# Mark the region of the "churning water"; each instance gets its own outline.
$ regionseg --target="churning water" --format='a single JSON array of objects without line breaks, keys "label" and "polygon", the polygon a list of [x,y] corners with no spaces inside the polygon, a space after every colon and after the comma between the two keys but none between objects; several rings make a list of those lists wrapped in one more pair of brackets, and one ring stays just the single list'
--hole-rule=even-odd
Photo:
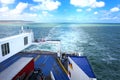
[{"label": "churning water", "polygon": [[[93,25],[89,24],[85,25],[77,24],[24,24],[25,28],[29,27],[33,30],[35,39],[46,38],[44,39],[51,40],[61,40],[61,51],[64,52],[70,53],[73,52],[77,52],[82,54],[83,55],[87,56],[98,80],[120,80],[120,26],[115,24],[111,26],[110,24],[110,27],[107,23],[107,26],[103,24],[95,24]],[[0,38],[13,35],[18,34],[20,27],[19,25],[10,25],[12,26],[4,25],[0,25]],[[30,48],[28,49],[34,50],[46,48],[48,49],[55,50],[58,48],[54,47],[51,48],[52,45],[48,44],[50,45],[39,46],[37,47],[33,46]]]}]

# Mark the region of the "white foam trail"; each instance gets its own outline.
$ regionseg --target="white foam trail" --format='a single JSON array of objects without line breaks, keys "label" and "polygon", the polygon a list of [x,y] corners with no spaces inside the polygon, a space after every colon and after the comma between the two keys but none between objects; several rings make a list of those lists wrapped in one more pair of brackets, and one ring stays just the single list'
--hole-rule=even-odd
[{"label": "white foam trail", "polygon": [[82,43],[87,43],[88,41],[89,35],[82,30],[81,28],[75,27],[74,26],[76,25],[71,24],[73,25],[68,25],[68,27],[62,27],[64,25],[61,25],[61,27],[57,27],[58,28],[54,27],[55,28],[51,29],[47,37],[47,39],[57,39],[61,40],[61,44],[62,48],[61,46],[62,50],[61,48],[62,52],[66,52],[70,53],[79,52],[82,54],[83,54],[82,51],[84,49],[81,49],[76,45]]},{"label": "white foam trail", "polygon": [[[73,53],[79,53],[79,55],[83,55],[84,54],[83,51],[84,50],[86,49],[81,45],[83,44],[87,44],[90,42],[88,41],[92,39],[82,28],[78,27],[75,27],[79,25],[78,24],[76,25],[74,24],[70,25],[66,24],[68,25],[59,25],[55,27],[54,27],[49,31],[48,36],[45,37],[45,40],[61,40],[61,50],[62,52]],[[40,50],[44,50],[42,49],[49,51],[47,50],[52,51],[57,51],[59,50],[58,45],[53,45],[49,44],[45,45],[47,44],[42,45],[44,44],[40,45],[37,45],[37,48],[34,48],[34,46],[32,50],[37,50],[35,49]],[[95,44],[91,43],[91,45],[95,45],[96,43]],[[65,26],[67,27],[64,27]]]}]

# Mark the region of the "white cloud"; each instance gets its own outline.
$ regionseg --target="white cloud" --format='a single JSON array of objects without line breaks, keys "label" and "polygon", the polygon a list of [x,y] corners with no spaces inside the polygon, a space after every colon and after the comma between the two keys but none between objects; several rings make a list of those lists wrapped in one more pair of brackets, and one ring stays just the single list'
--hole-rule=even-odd
[{"label": "white cloud", "polygon": [[34,21],[38,19],[38,15],[34,13],[24,13],[20,15],[17,17],[20,21],[20,19],[29,21],[33,21],[34,19]]},{"label": "white cloud", "polygon": [[29,13],[25,13],[24,11],[28,6],[28,4],[26,3],[21,2],[19,3],[18,4],[15,8],[16,9],[9,9],[8,7],[4,7],[0,8],[0,20],[21,20],[28,19],[30,17],[34,17],[37,15],[35,14]]},{"label": "white cloud", "polygon": [[105,5],[105,3],[101,1],[99,2],[94,2],[96,3],[92,6],[95,7],[104,7]]},{"label": "white cloud", "polygon": [[16,7],[16,8],[10,11],[11,14],[17,14],[15,15],[20,14],[28,7],[28,3],[24,3],[20,2]]},{"label": "white cloud", "polygon": [[42,15],[45,17],[48,16],[46,17],[50,16],[48,17],[52,16],[54,15],[52,15],[46,11],[42,11]]},{"label": "white cloud", "polygon": [[70,4],[71,4],[78,7],[94,7],[92,8],[99,7],[104,7],[105,5],[106,4],[102,1],[97,2],[96,0],[70,0]]},{"label": "white cloud", "polygon": [[8,7],[3,7],[1,8],[0,9],[0,13],[3,13],[8,11],[9,10]]},{"label": "white cloud", "polygon": [[34,2],[38,2],[40,4],[36,6],[33,6],[29,9],[34,10],[36,9],[37,10],[45,10],[52,11],[57,9],[61,4],[59,1],[51,0],[34,0]]},{"label": "white cloud", "polygon": [[120,9],[118,7],[114,7],[110,9],[110,12],[116,12],[120,11]]},{"label": "white cloud", "polygon": [[17,15],[18,15],[24,12],[24,10],[29,6],[27,5],[29,4],[25,3],[20,2],[20,4],[19,2],[15,9],[11,9],[11,11],[8,7],[4,7],[0,8],[0,15],[2,16],[5,15],[3,16],[8,15],[14,15],[12,16]]},{"label": "white cloud", "polygon": [[28,21],[37,20],[38,19],[38,15],[33,13],[24,13],[22,14],[15,15],[9,14],[5,15],[5,14],[0,17],[0,20],[24,20]]},{"label": "white cloud", "polygon": [[0,0],[0,3],[5,4],[12,4],[16,1],[14,0]]},{"label": "white cloud", "polygon": [[94,14],[98,14],[97,10],[95,13],[94,11]]},{"label": "white cloud", "polygon": [[35,2],[41,2],[46,0],[32,0]]},{"label": "white cloud", "polygon": [[32,12],[28,13],[24,11],[27,7],[28,9],[28,3],[25,3],[21,2],[19,3],[18,3],[16,7],[13,9],[9,9],[9,8],[4,6],[0,8],[0,20],[20,20],[33,21],[34,20],[35,21],[39,21],[43,20],[46,21],[48,19],[53,17],[53,15],[52,15],[46,11],[42,11],[41,13],[37,14]]},{"label": "white cloud", "polygon": [[[114,13],[110,11],[106,10],[101,10],[103,11],[99,11],[99,20],[112,22],[112,23],[116,22],[120,22],[120,15],[118,11],[118,13]],[[101,14],[102,14],[102,15],[101,16]]]},{"label": "white cloud", "polygon": [[91,11],[93,9],[89,8],[87,9],[85,10],[87,11]]},{"label": "white cloud", "polygon": [[82,11],[82,9],[78,9],[75,11],[80,12]]}]

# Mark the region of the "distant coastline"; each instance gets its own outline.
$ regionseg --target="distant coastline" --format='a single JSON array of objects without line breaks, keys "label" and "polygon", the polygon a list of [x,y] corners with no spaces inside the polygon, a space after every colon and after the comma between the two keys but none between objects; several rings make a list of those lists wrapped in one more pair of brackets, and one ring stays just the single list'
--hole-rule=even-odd
[{"label": "distant coastline", "polygon": [[0,24],[4,24],[11,23],[33,23],[33,21],[29,21],[19,20],[0,20]]},{"label": "distant coastline", "polygon": [[[108,26],[120,26],[120,23],[85,23],[71,22],[53,22],[55,23],[51,22],[37,22],[31,21],[17,20],[0,20],[0,25],[14,26],[18,26],[16,25],[21,26],[25,26],[23,25],[30,26],[39,25],[39,23],[42,27],[51,27],[55,26],[56,27],[61,27],[57,25],[60,24],[64,24],[68,25],[69,24],[73,25],[73,26],[77,24],[77,26],[74,27],[95,27]],[[79,24],[80,25],[78,25],[78,24]],[[42,26],[42,25],[43,25],[44,26]]]}]

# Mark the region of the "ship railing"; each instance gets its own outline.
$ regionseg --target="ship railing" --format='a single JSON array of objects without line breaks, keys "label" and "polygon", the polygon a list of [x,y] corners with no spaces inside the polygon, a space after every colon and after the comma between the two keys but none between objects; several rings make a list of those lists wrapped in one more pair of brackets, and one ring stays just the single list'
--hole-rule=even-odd
[{"label": "ship railing", "polygon": [[26,29],[28,30],[20,30],[19,33],[30,33],[34,32],[30,29]]},{"label": "ship railing", "polygon": [[20,29],[19,33],[34,33],[31,31],[33,30],[28,27],[26,28],[28,29],[24,29],[23,25],[22,27],[21,25],[21,31]]}]

